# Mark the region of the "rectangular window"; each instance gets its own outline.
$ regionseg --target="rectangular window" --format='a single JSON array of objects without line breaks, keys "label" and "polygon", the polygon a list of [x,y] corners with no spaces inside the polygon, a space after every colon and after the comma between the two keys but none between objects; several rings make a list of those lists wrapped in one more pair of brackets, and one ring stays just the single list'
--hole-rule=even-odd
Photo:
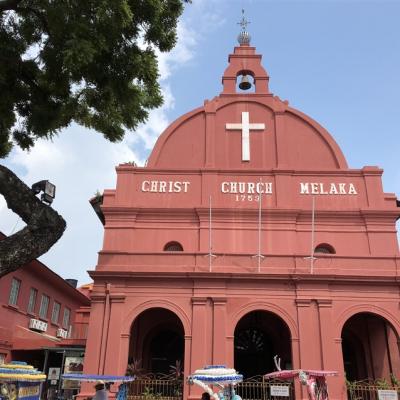
[{"label": "rectangular window", "polygon": [[53,306],[51,320],[52,323],[57,324],[59,320],[59,316],[61,307],[61,304],[55,301],[54,300]]},{"label": "rectangular window", "polygon": [[70,316],[71,310],[69,308],[65,307],[64,309],[63,322],[63,326],[66,330],[67,329],[69,328],[70,320]]},{"label": "rectangular window", "polygon": [[16,306],[17,304],[19,292],[21,284],[21,282],[19,279],[13,278],[11,284],[11,286],[9,298],[9,305],[13,305]]},{"label": "rectangular window", "polygon": [[49,302],[50,298],[46,295],[42,295],[40,306],[39,315],[40,318],[44,319],[48,318],[47,317]]},{"label": "rectangular window", "polygon": [[28,305],[27,312],[33,314],[35,311],[36,302],[38,290],[34,288],[30,288],[30,293]]}]

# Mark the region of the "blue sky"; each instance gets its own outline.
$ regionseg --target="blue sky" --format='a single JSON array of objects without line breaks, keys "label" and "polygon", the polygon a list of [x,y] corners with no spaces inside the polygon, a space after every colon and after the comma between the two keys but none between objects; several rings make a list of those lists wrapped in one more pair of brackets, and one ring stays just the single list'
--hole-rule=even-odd
[{"label": "blue sky", "polygon": [[[115,164],[133,160],[144,163],[158,135],[175,119],[184,113],[203,104],[204,99],[210,99],[221,92],[221,76],[227,64],[227,58],[236,44],[242,7],[251,23],[247,28],[252,37],[252,43],[263,56],[263,64],[270,76],[270,90],[281,98],[288,100],[291,106],[309,115],[328,130],[342,149],[351,168],[361,168],[366,165],[378,165],[384,169],[383,182],[385,191],[400,194],[399,142],[400,86],[400,1],[322,0],[307,1],[295,0],[193,0],[193,5],[187,5],[179,27],[179,41],[173,53],[160,55],[160,81],[165,94],[165,105],[151,113],[148,123],[133,133],[128,133],[124,141],[118,144],[108,143],[98,134],[74,125],[65,130],[52,142],[39,142],[29,154],[15,150],[5,162],[29,185],[41,179],[49,179],[57,185],[57,195],[53,206],[66,218],[68,226],[65,236],[40,260],[65,278],[78,278],[81,284],[89,280],[86,270],[94,269],[102,242],[102,227],[87,201],[97,191],[115,187]],[[21,227],[18,217],[7,210],[4,201],[0,198],[0,230],[7,234]]]}]

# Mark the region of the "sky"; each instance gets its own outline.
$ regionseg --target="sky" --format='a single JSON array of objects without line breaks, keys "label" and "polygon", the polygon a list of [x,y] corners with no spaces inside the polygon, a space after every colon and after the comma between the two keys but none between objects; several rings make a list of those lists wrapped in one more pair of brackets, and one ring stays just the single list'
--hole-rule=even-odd
[{"label": "sky", "polygon": [[[399,118],[400,114],[400,0],[307,0],[195,0],[186,6],[178,27],[179,41],[171,53],[159,55],[160,79],[165,101],[162,107],[151,112],[148,121],[135,132],[127,132],[125,139],[117,144],[108,143],[100,134],[74,124],[63,130],[53,141],[39,141],[29,153],[16,149],[3,162],[29,185],[46,178],[56,185],[56,196],[53,206],[67,221],[67,229],[63,237],[39,260],[64,278],[76,278],[81,285],[91,280],[86,271],[95,269],[98,251],[102,248],[103,228],[88,201],[98,191],[115,188],[116,180],[115,166],[121,163],[133,161],[142,166],[148,157],[157,138],[169,124],[181,115],[201,105],[221,92],[221,77],[227,65],[227,58],[237,43],[242,8],[249,22],[248,30],[252,38],[251,43],[263,57],[263,64],[270,76],[269,87],[274,94],[314,119],[330,132],[341,148],[351,168],[361,168],[367,165],[376,165],[384,169],[383,180],[384,192],[400,194],[400,138]],[[0,195],[0,230],[8,236],[23,226],[18,216],[7,209],[4,199]]]}]

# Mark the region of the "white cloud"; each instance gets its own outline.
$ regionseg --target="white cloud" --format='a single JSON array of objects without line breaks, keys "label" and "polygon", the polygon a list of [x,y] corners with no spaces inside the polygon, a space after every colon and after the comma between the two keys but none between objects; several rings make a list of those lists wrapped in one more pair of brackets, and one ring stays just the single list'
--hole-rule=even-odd
[{"label": "white cloud", "polygon": [[135,160],[138,165],[143,165],[150,151],[153,147],[159,135],[166,129],[170,122],[168,116],[168,111],[174,108],[175,100],[168,84],[164,83],[162,90],[164,101],[163,106],[150,112],[148,120],[146,124],[142,124],[136,131],[131,133],[126,136],[125,141],[128,146],[135,146],[141,144],[145,150],[141,155],[142,157]]},{"label": "white cloud", "polygon": [[161,82],[167,79],[171,74],[175,70],[192,59],[194,56],[194,49],[197,43],[197,36],[196,31],[188,28],[185,22],[180,21],[177,28],[178,38],[178,43],[170,53],[163,53],[157,50],[157,54],[159,63],[160,78]]}]

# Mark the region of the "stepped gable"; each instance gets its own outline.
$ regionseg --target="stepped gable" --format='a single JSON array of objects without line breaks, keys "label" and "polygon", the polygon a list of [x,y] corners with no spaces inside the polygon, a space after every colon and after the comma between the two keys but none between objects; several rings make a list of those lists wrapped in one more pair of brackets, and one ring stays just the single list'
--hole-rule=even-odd
[{"label": "stepped gable", "polygon": [[[324,128],[311,118],[299,111],[289,106],[287,102],[272,94],[268,89],[269,76],[261,64],[262,56],[256,53],[256,49],[246,44],[242,44],[234,49],[234,53],[229,56],[229,64],[222,77],[223,91],[210,101],[206,100],[202,106],[180,117],[167,128],[159,138],[148,161],[148,168],[196,169],[201,168],[232,169],[240,168],[253,169],[328,170],[342,170],[348,168],[343,154],[334,139]],[[264,124],[264,129],[249,129],[249,159],[245,160],[241,157],[242,147],[241,129],[227,129],[227,124],[241,124],[244,112],[248,114],[250,124]],[[244,92],[237,88],[237,79],[244,75],[251,76],[254,81],[253,92]]]}]

